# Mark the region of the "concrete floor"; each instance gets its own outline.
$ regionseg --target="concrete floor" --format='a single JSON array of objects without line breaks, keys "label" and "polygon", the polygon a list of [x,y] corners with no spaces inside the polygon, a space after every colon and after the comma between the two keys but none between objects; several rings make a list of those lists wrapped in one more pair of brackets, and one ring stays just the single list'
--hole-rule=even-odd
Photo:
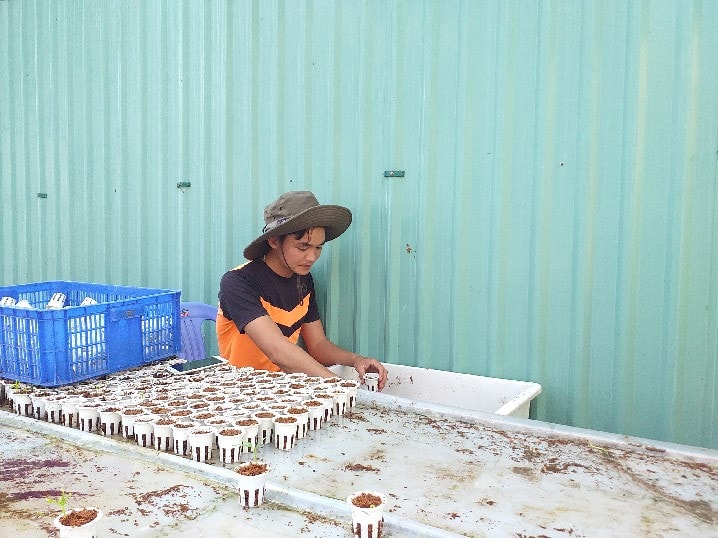
[{"label": "concrete floor", "polygon": [[48,536],[58,536],[51,522],[58,513],[58,507],[46,501],[46,497],[58,497],[63,490],[70,495],[70,507],[99,506],[104,514],[98,525],[98,536],[152,537],[157,536],[228,536],[281,537],[301,535],[323,537],[350,536],[350,524],[346,520],[327,518],[291,509],[275,502],[267,502],[261,508],[248,510],[240,507],[236,490],[214,479],[205,479],[201,474],[138,458],[134,454],[90,448],[61,440],[51,435],[6,425],[0,431],[0,475],[4,490],[0,495],[0,536],[18,538]]}]

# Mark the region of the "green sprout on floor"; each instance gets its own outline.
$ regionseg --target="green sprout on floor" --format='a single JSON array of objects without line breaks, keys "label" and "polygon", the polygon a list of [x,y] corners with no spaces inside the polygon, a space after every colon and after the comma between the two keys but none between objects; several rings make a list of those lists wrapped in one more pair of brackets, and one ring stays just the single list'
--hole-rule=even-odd
[{"label": "green sprout on floor", "polygon": [[62,514],[65,515],[67,510],[67,506],[69,499],[70,495],[66,492],[62,491],[59,497],[48,497],[47,502],[58,505],[62,511]]},{"label": "green sprout on floor", "polygon": [[21,384],[20,384],[19,380],[16,380],[12,386],[13,390],[17,391],[18,390],[21,388]]},{"label": "green sprout on floor", "polygon": [[596,451],[600,453],[602,457],[609,458],[612,456],[609,450],[603,447],[602,447],[592,444],[590,440],[588,442],[589,447],[592,451]]}]

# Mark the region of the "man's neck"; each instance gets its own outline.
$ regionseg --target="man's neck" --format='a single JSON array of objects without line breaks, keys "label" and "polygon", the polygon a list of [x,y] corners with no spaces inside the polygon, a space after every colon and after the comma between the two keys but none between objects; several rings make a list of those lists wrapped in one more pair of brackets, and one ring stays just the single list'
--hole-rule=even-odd
[{"label": "man's neck", "polygon": [[290,270],[276,250],[270,250],[262,259],[269,268],[278,275],[284,278],[288,278],[294,275],[294,272]]}]

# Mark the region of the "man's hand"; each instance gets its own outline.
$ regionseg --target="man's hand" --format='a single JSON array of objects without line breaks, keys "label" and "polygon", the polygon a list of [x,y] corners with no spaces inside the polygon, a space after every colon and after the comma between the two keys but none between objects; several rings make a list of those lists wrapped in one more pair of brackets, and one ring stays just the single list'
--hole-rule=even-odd
[{"label": "man's hand", "polygon": [[364,383],[364,375],[369,372],[374,372],[379,374],[378,388],[380,392],[383,389],[386,383],[388,374],[386,369],[377,359],[362,356],[357,354],[353,367],[358,372],[361,382]]}]

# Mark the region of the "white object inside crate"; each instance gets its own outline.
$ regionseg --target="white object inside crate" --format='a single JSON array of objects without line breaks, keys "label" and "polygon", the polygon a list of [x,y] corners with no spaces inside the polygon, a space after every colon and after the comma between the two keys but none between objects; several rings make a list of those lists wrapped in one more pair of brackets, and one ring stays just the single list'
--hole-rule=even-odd
[{"label": "white object inside crate", "polygon": [[48,302],[46,307],[49,309],[62,309],[65,305],[66,299],[66,295],[60,292],[55,292],[52,296]]},{"label": "white object inside crate", "polygon": [[[512,380],[459,373],[388,363],[383,363],[389,373],[387,383],[382,393],[372,393],[374,398],[383,399],[411,400],[413,402],[425,402],[455,408],[521,418],[528,418],[531,401],[541,393],[541,385],[533,382]],[[336,366],[330,368],[343,378],[357,379],[358,375],[352,367]]]}]

